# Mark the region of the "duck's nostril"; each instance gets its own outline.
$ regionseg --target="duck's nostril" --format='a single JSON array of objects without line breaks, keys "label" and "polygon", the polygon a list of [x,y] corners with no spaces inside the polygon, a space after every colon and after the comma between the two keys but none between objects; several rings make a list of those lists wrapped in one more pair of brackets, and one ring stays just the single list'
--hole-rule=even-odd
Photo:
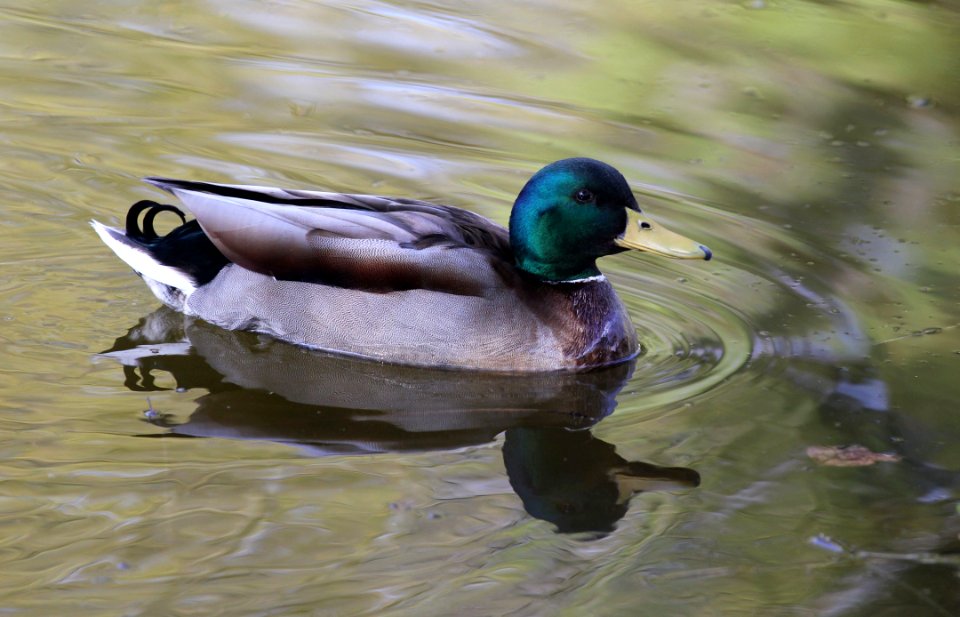
[{"label": "duck's nostril", "polygon": [[641,222],[640,224],[640,228],[643,229],[651,229],[652,226],[647,222]]}]

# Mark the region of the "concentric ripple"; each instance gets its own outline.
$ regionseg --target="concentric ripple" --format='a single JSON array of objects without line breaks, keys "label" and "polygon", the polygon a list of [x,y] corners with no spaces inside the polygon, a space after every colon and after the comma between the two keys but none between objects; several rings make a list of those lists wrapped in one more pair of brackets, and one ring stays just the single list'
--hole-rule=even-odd
[{"label": "concentric ripple", "polygon": [[[679,277],[673,272],[658,271],[664,266],[655,266],[646,271],[651,275],[632,273],[618,273],[611,276],[629,310],[643,348],[643,352],[629,389],[643,392],[643,407],[669,405],[710,389],[732,374],[750,358],[753,334],[747,320],[734,309],[709,295],[702,284],[689,284],[689,277]],[[705,280],[711,275],[700,274]]]},{"label": "concentric ripple", "polygon": [[[660,189],[648,189],[649,196],[670,204],[657,206],[664,211],[682,209],[682,224],[692,237],[703,238],[716,252],[717,258],[709,263],[668,261],[655,258],[627,256],[610,260],[603,265],[628,307],[644,350],[627,392],[643,394],[630,399],[630,409],[672,406],[712,389],[749,363],[765,374],[779,374],[806,389],[843,390],[845,379],[834,374],[823,380],[824,372],[858,365],[869,355],[871,342],[860,319],[828,276],[812,276],[809,267],[803,275],[792,273],[784,256],[804,264],[832,262],[830,257],[777,227]],[[725,244],[725,238],[740,238],[738,245]]]}]

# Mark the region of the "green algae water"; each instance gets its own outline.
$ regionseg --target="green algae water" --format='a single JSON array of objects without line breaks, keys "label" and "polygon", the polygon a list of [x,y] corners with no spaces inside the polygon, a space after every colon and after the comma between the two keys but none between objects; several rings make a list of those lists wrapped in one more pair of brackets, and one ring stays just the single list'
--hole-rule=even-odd
[{"label": "green algae water", "polygon": [[[79,3],[51,0],[0,5],[0,526],[0,613],[15,615],[258,615],[941,616],[960,612],[960,327],[960,6],[953,2],[531,2],[100,1]],[[309,352],[253,334],[225,332],[166,310],[90,230],[90,218],[115,225],[136,200],[165,198],[138,179],[146,175],[411,197],[462,206],[505,224],[512,200],[528,177],[549,161],[587,155],[621,169],[647,211],[715,251],[708,264],[621,254],[599,262],[629,309],[645,351],[633,364],[576,375],[512,376],[413,370]]]}]

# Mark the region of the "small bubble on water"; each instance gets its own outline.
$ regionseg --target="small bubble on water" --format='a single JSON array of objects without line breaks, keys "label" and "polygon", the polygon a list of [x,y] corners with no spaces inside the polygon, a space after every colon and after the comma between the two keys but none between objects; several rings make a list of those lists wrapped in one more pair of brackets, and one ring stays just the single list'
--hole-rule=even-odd
[{"label": "small bubble on water", "polygon": [[906,100],[910,107],[916,109],[923,109],[933,107],[934,104],[933,99],[927,96],[916,94],[908,96]]}]

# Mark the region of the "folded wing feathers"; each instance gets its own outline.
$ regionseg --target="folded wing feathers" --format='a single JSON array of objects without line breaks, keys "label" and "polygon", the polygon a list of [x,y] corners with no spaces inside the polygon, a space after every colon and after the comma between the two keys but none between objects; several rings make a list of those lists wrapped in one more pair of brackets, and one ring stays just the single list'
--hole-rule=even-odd
[{"label": "folded wing feathers", "polygon": [[[451,244],[481,248],[485,239],[491,244],[488,248],[499,252],[506,244],[505,230],[487,219],[466,211],[414,200],[303,190],[287,190],[268,187],[187,182],[149,178],[149,182],[173,193],[195,214],[204,228],[224,225],[235,230],[247,226],[293,226],[308,234],[320,234],[359,240],[367,239],[392,241],[404,247],[416,247],[422,238],[447,239]],[[246,209],[246,216],[238,215],[237,208]]]}]

